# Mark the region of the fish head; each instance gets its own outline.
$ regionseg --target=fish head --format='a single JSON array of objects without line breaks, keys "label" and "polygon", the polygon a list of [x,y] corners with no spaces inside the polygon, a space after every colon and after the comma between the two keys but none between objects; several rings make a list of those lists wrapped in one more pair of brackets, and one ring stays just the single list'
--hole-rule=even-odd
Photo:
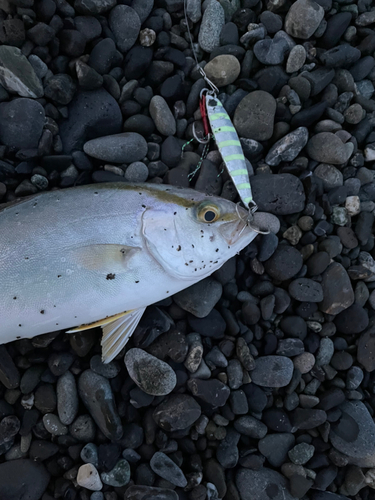
[{"label": "fish head", "polygon": [[164,191],[163,203],[156,199],[154,204],[146,209],[142,218],[142,232],[148,250],[159,264],[171,275],[176,278],[197,281],[209,275],[220,267],[230,258],[239,252],[253,240],[257,233],[251,229],[247,223],[248,211],[228,200],[221,198],[207,195],[190,189],[182,190],[171,188],[168,192]]}]

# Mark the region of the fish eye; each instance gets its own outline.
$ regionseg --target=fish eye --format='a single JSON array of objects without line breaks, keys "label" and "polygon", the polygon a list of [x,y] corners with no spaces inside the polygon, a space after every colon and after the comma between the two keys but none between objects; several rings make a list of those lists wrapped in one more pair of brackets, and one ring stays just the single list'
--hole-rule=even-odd
[{"label": "fish eye", "polygon": [[210,223],[214,222],[219,218],[220,214],[219,208],[215,205],[205,205],[198,210],[198,218],[203,222]]}]

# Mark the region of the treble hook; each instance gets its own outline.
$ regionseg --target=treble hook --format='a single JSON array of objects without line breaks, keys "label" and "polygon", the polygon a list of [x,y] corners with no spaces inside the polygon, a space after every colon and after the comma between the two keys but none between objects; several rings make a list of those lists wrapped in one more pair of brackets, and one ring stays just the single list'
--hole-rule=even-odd
[{"label": "treble hook", "polygon": [[205,137],[204,138],[200,138],[197,136],[196,129],[196,122],[194,122],[192,127],[192,131],[194,139],[198,142],[202,144],[208,144],[211,139],[211,134],[209,134]]}]

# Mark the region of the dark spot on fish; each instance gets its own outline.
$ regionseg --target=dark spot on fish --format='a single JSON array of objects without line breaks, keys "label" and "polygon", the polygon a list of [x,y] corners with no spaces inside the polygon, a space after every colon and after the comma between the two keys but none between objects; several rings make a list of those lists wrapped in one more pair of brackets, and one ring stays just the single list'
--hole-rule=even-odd
[{"label": "dark spot on fish", "polygon": [[126,249],[124,248],[123,248],[119,251],[123,254],[127,253],[126,252]]},{"label": "dark spot on fish", "polygon": [[41,310],[40,313],[43,314],[45,313],[45,310]]},{"label": "dark spot on fish", "polygon": [[29,260],[29,257],[25,257],[25,260]]},{"label": "dark spot on fish", "polygon": [[146,205],[142,204],[142,207],[145,208],[146,208]]},{"label": "dark spot on fish", "polygon": [[174,212],[174,215],[178,214],[176,213],[178,212]]},{"label": "dark spot on fish", "polygon": [[186,263],[185,262],[185,266],[188,266],[190,264]]},{"label": "dark spot on fish", "polygon": [[204,233],[204,230],[201,229],[200,232],[203,233]]},{"label": "dark spot on fish", "polygon": [[55,308],[56,308],[56,305],[52,306]]},{"label": "dark spot on fish", "polygon": [[176,250],[179,251],[181,250],[181,246],[179,245]]},{"label": "dark spot on fish", "polygon": [[213,242],[215,240],[215,236],[213,235],[212,234],[209,238],[210,242]]},{"label": "dark spot on fish", "polygon": [[192,248],[195,248],[194,244],[192,244]]},{"label": "dark spot on fish", "polygon": [[166,293],[169,293],[169,291],[166,291]]},{"label": "dark spot on fish", "polygon": [[98,195],[98,194],[97,190],[95,193],[94,191],[94,195]]},{"label": "dark spot on fish", "polygon": [[56,326],[58,326],[58,323],[56,323]]},{"label": "dark spot on fish", "polygon": [[194,269],[196,273],[197,269],[197,268]]},{"label": "dark spot on fish", "polygon": [[114,273],[111,273],[107,274],[106,278],[107,280],[111,280],[115,279],[115,275]]},{"label": "dark spot on fish", "polygon": [[59,278],[63,275],[57,275],[58,279]]},{"label": "dark spot on fish", "polygon": [[[22,336],[17,336],[16,339],[20,339],[21,337]],[[20,326],[20,325],[19,324],[19,326]]]},{"label": "dark spot on fish", "polygon": [[219,251],[219,248],[218,248],[214,251],[217,252]]},{"label": "dark spot on fish", "polygon": [[189,263],[193,263],[193,260],[190,260]]},{"label": "dark spot on fish", "polygon": [[17,325],[20,327],[21,327],[21,324]]},{"label": "dark spot on fish", "polygon": [[135,283],[139,283],[139,280],[138,280],[136,281],[135,282]]},{"label": "dark spot on fish", "polygon": [[16,300],[18,298],[15,296],[14,295],[13,300]]},{"label": "dark spot on fish", "polygon": [[215,264],[219,262],[217,261],[212,262]]}]

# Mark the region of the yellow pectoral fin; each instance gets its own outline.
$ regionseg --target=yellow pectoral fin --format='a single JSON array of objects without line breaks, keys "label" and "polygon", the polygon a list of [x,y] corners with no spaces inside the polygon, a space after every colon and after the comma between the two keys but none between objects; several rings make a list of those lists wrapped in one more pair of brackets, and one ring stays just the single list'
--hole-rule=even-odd
[{"label": "yellow pectoral fin", "polygon": [[102,327],[119,319],[133,312],[132,310],[128,310],[130,311],[123,312],[115,315],[109,316],[105,318],[95,322],[83,325],[80,326],[69,330],[65,333],[73,333],[87,330],[98,327]]},{"label": "yellow pectoral fin", "polygon": [[103,273],[110,273],[114,274],[124,272],[129,266],[132,257],[140,251],[143,250],[139,247],[130,247],[125,245],[111,244],[94,244],[72,249],[68,254],[68,259],[75,264],[86,269]]}]

